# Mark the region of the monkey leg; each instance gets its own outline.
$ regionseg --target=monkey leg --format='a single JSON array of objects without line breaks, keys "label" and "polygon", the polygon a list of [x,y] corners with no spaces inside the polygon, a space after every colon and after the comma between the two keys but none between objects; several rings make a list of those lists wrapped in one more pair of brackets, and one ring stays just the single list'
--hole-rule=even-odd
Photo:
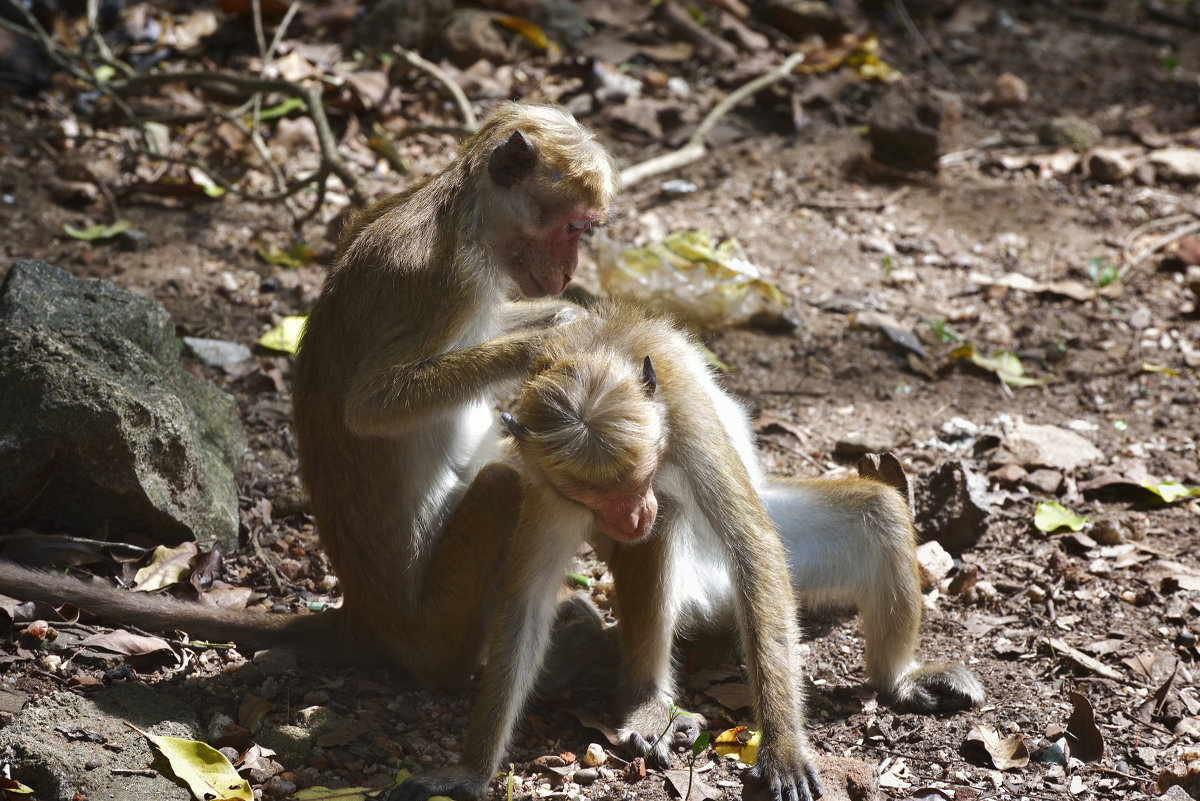
[{"label": "monkey leg", "polygon": [[850,478],[843,479],[771,480],[762,492],[763,501],[784,542],[794,589],[808,604],[851,603],[860,611],[868,680],[890,704],[902,709],[924,712],[945,711],[980,704],[984,692],[971,674],[962,666],[923,666],[915,659],[922,605],[913,531],[906,503],[893,488],[873,480]]},{"label": "monkey leg", "polygon": [[[621,659],[621,702],[625,708],[619,734],[630,755],[644,757],[648,767],[663,768],[670,767],[670,751],[673,746],[691,746],[705,726],[704,718],[675,709],[673,670],[671,658],[675,629],[681,610],[681,598],[672,589],[670,574],[675,559],[669,546],[672,532],[661,529],[650,541],[614,547],[609,563],[614,577],[618,623],[616,627]],[[669,514],[660,509],[658,525],[667,530]]]},{"label": "monkey leg", "polygon": [[386,644],[394,660],[404,665],[420,681],[429,686],[453,688],[465,685],[480,664],[491,615],[499,590],[507,555],[519,515],[522,493],[519,475],[508,465],[496,463],[485,466],[471,483],[446,524],[425,571],[422,587],[415,609],[405,618],[403,635]]}]

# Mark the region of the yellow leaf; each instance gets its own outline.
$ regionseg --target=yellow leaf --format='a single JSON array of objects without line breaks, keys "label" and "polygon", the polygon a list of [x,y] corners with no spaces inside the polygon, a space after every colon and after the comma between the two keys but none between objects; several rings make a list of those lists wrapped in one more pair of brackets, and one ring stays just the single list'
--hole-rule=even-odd
[{"label": "yellow leaf", "polygon": [[186,542],[173,548],[159,545],[153,550],[151,562],[137,571],[135,578],[134,590],[149,592],[161,589],[183,581],[191,572],[191,559],[199,552],[196,542]]},{"label": "yellow leaf", "polygon": [[761,743],[761,732],[754,732],[743,726],[739,726],[724,731],[718,734],[714,742],[714,749],[719,756],[734,756],[738,761],[751,766],[756,762],[757,751]]},{"label": "yellow leaf", "polygon": [[544,51],[549,48],[550,42],[541,28],[530,20],[516,16],[501,16],[494,19],[497,23],[506,29],[522,36],[531,46],[540,51]]},{"label": "yellow leaf", "polygon": [[260,345],[270,349],[294,354],[298,351],[301,335],[307,320],[307,316],[289,316],[282,319],[280,324],[263,335],[258,341]]},{"label": "yellow leaf", "polygon": [[227,758],[218,751],[205,743],[180,738],[152,735],[127,723],[131,728],[144,736],[159,750],[169,763],[172,771],[178,779],[186,783],[193,794],[200,801],[253,801],[253,795],[248,781],[239,776]]},{"label": "yellow leaf", "polygon": [[998,350],[990,358],[979,354],[973,345],[967,344],[952,351],[952,357],[967,359],[980,368],[995,374],[1004,385],[1011,386],[1025,387],[1045,384],[1052,380],[1050,377],[1034,378],[1025,374],[1019,358],[1008,350]]}]

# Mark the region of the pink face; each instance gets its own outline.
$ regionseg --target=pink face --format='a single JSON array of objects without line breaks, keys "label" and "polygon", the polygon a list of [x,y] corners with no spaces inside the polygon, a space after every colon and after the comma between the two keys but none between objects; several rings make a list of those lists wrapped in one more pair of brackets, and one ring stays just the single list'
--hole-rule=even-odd
[{"label": "pink face", "polygon": [[572,279],[578,262],[578,244],[580,235],[600,223],[599,215],[591,210],[574,210],[569,214],[558,218],[553,224],[543,228],[533,237],[520,237],[510,242],[505,269],[526,297],[535,298],[561,294]]},{"label": "pink face", "polygon": [[619,542],[634,542],[648,535],[652,530],[656,518],[658,503],[652,488],[652,475],[634,486],[612,492],[600,493],[569,493],[568,497],[588,507],[593,513],[596,526],[602,533]]}]

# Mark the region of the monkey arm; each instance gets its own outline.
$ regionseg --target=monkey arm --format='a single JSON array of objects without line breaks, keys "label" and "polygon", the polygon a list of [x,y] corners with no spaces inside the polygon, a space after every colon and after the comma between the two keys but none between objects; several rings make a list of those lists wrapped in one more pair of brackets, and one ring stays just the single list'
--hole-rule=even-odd
[{"label": "monkey arm", "polygon": [[545,334],[539,330],[513,331],[479,344],[413,359],[412,354],[419,351],[407,340],[400,340],[376,347],[366,358],[352,381],[344,412],[347,427],[359,436],[396,436],[417,425],[426,424],[438,415],[488,397],[492,388],[499,383],[517,378],[536,354]]},{"label": "monkey arm", "polygon": [[[672,459],[688,468],[704,517],[724,546],[731,567],[736,612],[764,741],[752,775],[764,783],[772,798],[811,801],[822,793],[808,747],[799,669],[799,627],[782,544],[730,440],[718,424],[705,422],[703,405],[693,401],[687,410],[677,410],[675,446],[679,452]],[[680,437],[678,432],[690,432],[694,435]]]},{"label": "monkey arm", "polygon": [[614,544],[607,560],[614,577],[619,624],[617,628],[622,668],[620,701],[625,708],[619,734],[630,755],[644,757],[648,766],[663,769],[670,767],[670,749],[674,744],[690,745],[701,732],[700,719],[687,713],[671,714],[674,691],[672,656],[673,641],[683,602],[677,581],[671,574],[683,557],[670,549],[679,537],[691,534],[683,525],[677,505],[664,496],[659,507],[654,532],[648,540],[632,544]]}]

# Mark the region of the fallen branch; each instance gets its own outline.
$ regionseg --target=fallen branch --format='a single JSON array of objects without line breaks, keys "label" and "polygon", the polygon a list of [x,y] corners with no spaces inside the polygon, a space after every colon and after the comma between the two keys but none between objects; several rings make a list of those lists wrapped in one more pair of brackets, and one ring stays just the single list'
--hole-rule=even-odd
[{"label": "fallen branch", "polygon": [[437,65],[425,59],[415,52],[407,49],[400,49],[400,56],[411,66],[424,72],[442,84],[450,94],[458,109],[468,133],[473,133],[478,127],[478,120],[472,109],[469,101],[462,89],[448,74]]},{"label": "fallen branch", "polygon": [[804,59],[804,53],[795,53],[773,69],[755,78],[726,95],[703,119],[686,143],[677,150],[657,156],[622,170],[620,177],[621,188],[627,188],[649,177],[675,169],[700,159],[706,151],[704,140],[713,127],[735,106],[750,95],[790,75]]}]

